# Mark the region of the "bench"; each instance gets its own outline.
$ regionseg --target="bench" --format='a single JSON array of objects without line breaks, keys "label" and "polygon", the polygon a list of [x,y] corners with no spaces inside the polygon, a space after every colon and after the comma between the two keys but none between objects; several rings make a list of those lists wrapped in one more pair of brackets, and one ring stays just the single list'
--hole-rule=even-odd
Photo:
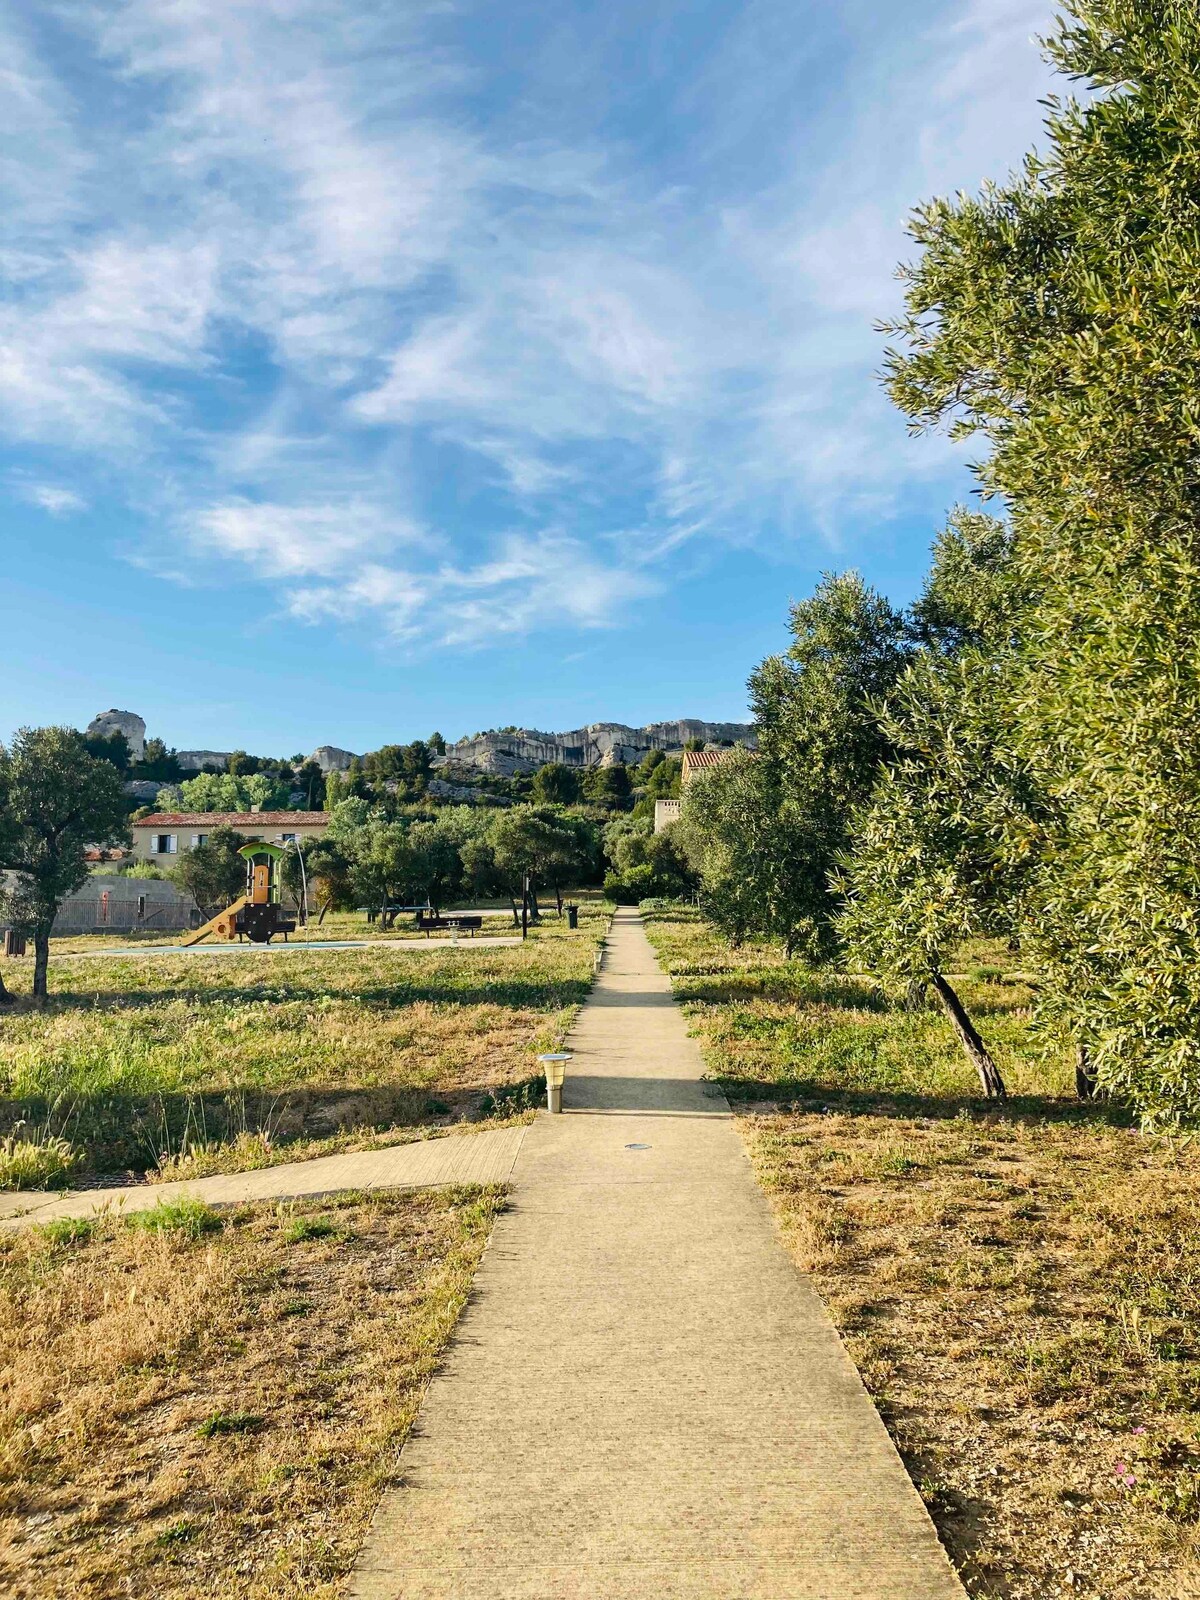
[{"label": "bench", "polygon": [[417,930],[426,932],[427,939],[433,931],[446,929],[469,932],[473,938],[476,932],[481,929],[483,920],[481,916],[461,915],[453,913],[446,915],[418,912],[415,924]]}]

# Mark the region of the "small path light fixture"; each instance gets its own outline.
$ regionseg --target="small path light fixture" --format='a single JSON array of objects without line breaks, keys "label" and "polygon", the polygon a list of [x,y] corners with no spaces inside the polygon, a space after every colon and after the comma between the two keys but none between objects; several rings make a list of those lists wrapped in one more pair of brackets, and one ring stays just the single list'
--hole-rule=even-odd
[{"label": "small path light fixture", "polygon": [[571,1054],[558,1052],[539,1055],[537,1059],[542,1064],[546,1078],[548,1111],[553,1114],[560,1114],[562,1110],[562,1088],[565,1076],[566,1065],[572,1058]]}]

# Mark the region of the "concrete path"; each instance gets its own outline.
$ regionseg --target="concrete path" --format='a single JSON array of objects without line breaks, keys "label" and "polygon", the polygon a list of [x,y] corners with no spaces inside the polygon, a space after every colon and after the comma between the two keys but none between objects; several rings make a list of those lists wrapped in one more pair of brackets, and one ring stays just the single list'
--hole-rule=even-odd
[{"label": "concrete path", "polygon": [[301,1198],[347,1190],[507,1182],[510,1178],[527,1128],[521,1127],[448,1135],[362,1152],[346,1153],[246,1172],[185,1181],[70,1192],[63,1195],[44,1192],[0,1193],[0,1229],[70,1217],[91,1216],[109,1208],[116,1213],[148,1209],[165,1200],[189,1195],[218,1206],[254,1200]]},{"label": "concrete path", "polygon": [[788,1261],[723,1099],[706,1094],[700,1058],[635,912],[617,914],[603,974],[572,1036],[563,1117],[542,1117],[526,1136],[515,1172],[515,1202],[497,1225],[460,1328],[400,1459],[400,1484],[385,1495],[351,1584],[352,1600],[837,1600],[964,1600],[930,1521],[817,1295]]}]

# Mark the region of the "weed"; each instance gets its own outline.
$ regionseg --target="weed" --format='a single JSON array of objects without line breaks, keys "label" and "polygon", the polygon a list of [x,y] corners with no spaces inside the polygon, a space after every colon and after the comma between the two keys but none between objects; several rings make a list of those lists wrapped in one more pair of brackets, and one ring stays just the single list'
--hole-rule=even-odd
[{"label": "weed", "polygon": [[94,1236],[97,1225],[93,1219],[64,1217],[39,1226],[37,1230],[50,1246],[63,1247],[86,1242]]},{"label": "weed", "polygon": [[291,1222],[284,1231],[284,1237],[287,1243],[294,1244],[337,1235],[340,1231],[336,1225],[327,1219],[326,1218],[298,1218]]},{"label": "weed", "polygon": [[199,1524],[190,1519],[182,1518],[170,1524],[155,1535],[154,1544],[160,1547],[174,1547],[188,1543],[196,1537],[200,1531]]},{"label": "weed", "polygon": [[160,1200],[153,1208],[132,1212],[124,1219],[126,1226],[154,1232],[179,1234],[194,1240],[222,1229],[222,1222],[218,1213],[204,1202],[193,1197],[183,1196],[175,1200]]},{"label": "weed", "polygon": [[501,1118],[520,1115],[528,1111],[537,1109],[545,1102],[546,1082],[544,1075],[539,1074],[510,1085],[499,1086],[486,1093],[481,1101],[480,1112],[482,1116]]},{"label": "weed", "polygon": [[42,1138],[22,1138],[15,1132],[0,1141],[0,1189],[16,1190],[64,1186],[80,1155],[65,1138],[53,1135]]},{"label": "weed", "polygon": [[218,1411],[213,1413],[195,1429],[197,1436],[207,1439],[221,1436],[252,1433],[258,1432],[264,1425],[264,1417],[255,1413],[239,1412],[227,1413]]},{"label": "weed", "polygon": [[1002,968],[993,966],[976,966],[969,969],[967,976],[971,982],[983,984],[1001,984],[1007,981],[1006,974]]}]

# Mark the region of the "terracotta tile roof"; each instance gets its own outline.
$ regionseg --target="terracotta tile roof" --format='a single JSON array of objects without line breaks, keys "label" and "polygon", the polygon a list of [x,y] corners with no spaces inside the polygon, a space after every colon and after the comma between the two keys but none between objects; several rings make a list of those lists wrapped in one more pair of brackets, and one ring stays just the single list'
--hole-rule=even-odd
[{"label": "terracotta tile roof", "polygon": [[330,820],[330,813],[306,811],[265,811],[254,813],[226,813],[222,812],[194,813],[154,813],[133,823],[133,828],[204,827],[228,826],[237,829],[288,828],[298,826],[327,826]]},{"label": "terracotta tile roof", "polygon": [[698,771],[709,769],[718,766],[735,753],[733,748],[721,748],[712,750],[694,751],[684,751],[682,759],[682,781],[685,782]]}]

